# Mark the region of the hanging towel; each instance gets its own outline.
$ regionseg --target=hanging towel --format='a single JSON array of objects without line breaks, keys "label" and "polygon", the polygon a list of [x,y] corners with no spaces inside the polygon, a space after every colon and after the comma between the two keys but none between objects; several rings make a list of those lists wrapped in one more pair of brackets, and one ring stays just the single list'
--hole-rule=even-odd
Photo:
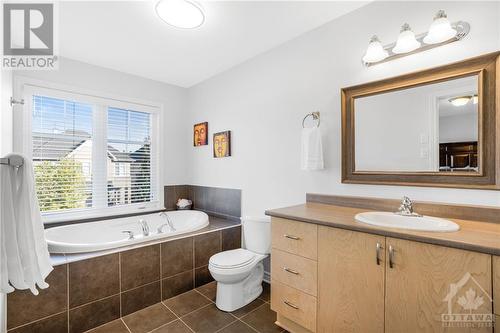
[{"label": "hanging towel", "polygon": [[[34,296],[38,294],[37,286],[41,289],[47,288],[46,278],[53,268],[50,262],[50,257],[44,233],[37,196],[35,191],[33,167],[31,161],[23,156],[24,164],[20,167],[4,166],[0,167],[2,185],[1,198],[1,232],[0,237],[2,244],[0,248],[1,271],[0,292],[13,292],[13,287],[17,289],[30,289]],[[6,157],[17,156],[12,154]]]},{"label": "hanging towel", "polygon": [[321,132],[319,127],[315,127],[311,128],[302,128],[301,149],[301,170],[320,170],[324,168],[323,159],[323,153],[321,137]]}]

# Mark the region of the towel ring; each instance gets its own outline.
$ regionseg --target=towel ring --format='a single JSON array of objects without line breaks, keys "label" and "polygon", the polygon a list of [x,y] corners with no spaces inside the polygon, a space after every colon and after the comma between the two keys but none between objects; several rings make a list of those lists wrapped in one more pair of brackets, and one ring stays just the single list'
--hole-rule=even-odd
[{"label": "towel ring", "polygon": [[318,111],[307,114],[305,117],[304,116],[302,123],[302,127],[305,128],[305,121],[308,117],[312,117],[314,119],[312,120],[317,120],[317,124],[316,127],[319,127],[320,125],[320,112]]}]

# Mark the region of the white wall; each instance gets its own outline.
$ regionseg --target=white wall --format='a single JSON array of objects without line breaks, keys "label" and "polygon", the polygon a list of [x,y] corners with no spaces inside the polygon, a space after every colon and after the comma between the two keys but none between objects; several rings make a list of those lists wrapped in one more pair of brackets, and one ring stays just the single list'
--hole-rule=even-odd
[{"label": "white wall", "polygon": [[185,183],[187,179],[186,159],[185,148],[179,145],[179,139],[184,137],[188,130],[184,115],[186,108],[186,101],[187,93],[186,89],[152,80],[68,59],[62,58],[58,70],[52,71],[20,71],[15,73],[15,77],[22,76],[74,87],[132,99],[138,99],[163,104],[164,118],[164,124],[160,128],[163,133],[164,160],[162,164],[163,180],[164,184],[174,184]]},{"label": "white wall", "polygon": [[[433,133],[432,121],[435,121],[428,98],[429,90],[436,85],[430,85],[360,98],[355,100],[355,170],[360,171],[429,171],[438,169],[431,163],[429,149],[429,141]],[[427,138],[422,142],[421,137]]]},{"label": "white wall", "polygon": [[439,139],[440,143],[459,142],[478,141],[478,116],[477,112],[475,113],[469,113],[453,116],[441,117],[439,121]]},{"label": "white wall", "polygon": [[[263,214],[265,209],[304,202],[306,192],[398,198],[404,194],[418,200],[494,205],[500,204],[500,193],[492,191],[340,184],[340,88],[449,63],[500,49],[500,12],[498,2],[375,2],[268,52],[194,87],[189,90],[189,125],[208,120],[210,133],[223,130],[232,130],[233,157],[218,159],[212,158],[211,147],[191,148],[191,133],[187,133],[185,146],[189,153],[188,165],[193,166],[189,179],[190,183],[243,189],[243,214]],[[397,37],[401,24],[407,21],[417,33],[426,31],[438,9],[445,9],[451,20],[467,20],[473,28],[465,40],[422,53],[368,68],[361,66],[361,59],[370,37],[375,33],[386,43],[394,41]],[[326,170],[317,172],[302,172],[299,167],[299,141],[302,116],[317,109],[321,111],[321,127],[323,132]]]}]

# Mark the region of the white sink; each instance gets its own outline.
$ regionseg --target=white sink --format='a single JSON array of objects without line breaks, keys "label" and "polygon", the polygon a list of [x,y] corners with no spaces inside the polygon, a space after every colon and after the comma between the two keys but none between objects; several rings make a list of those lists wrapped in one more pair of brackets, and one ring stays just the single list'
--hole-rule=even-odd
[{"label": "white sink", "polygon": [[417,216],[404,216],[389,212],[363,212],[365,213],[360,213],[355,216],[356,221],[363,223],[381,227],[395,228],[421,231],[442,232],[452,232],[457,231],[461,228],[457,224],[449,220],[434,217],[424,216],[419,217]]}]

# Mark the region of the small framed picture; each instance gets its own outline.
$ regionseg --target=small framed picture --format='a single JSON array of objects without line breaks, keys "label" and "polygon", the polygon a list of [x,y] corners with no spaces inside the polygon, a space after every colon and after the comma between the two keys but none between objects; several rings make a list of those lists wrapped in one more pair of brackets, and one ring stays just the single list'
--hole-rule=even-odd
[{"label": "small framed picture", "polygon": [[231,131],[225,131],[223,132],[215,133],[213,136],[213,140],[214,158],[218,158],[227,157],[231,156]]},{"label": "small framed picture", "polygon": [[197,146],[201,146],[208,145],[208,122],[202,122],[204,123],[199,123],[194,125],[193,136],[193,143],[195,147]]}]

